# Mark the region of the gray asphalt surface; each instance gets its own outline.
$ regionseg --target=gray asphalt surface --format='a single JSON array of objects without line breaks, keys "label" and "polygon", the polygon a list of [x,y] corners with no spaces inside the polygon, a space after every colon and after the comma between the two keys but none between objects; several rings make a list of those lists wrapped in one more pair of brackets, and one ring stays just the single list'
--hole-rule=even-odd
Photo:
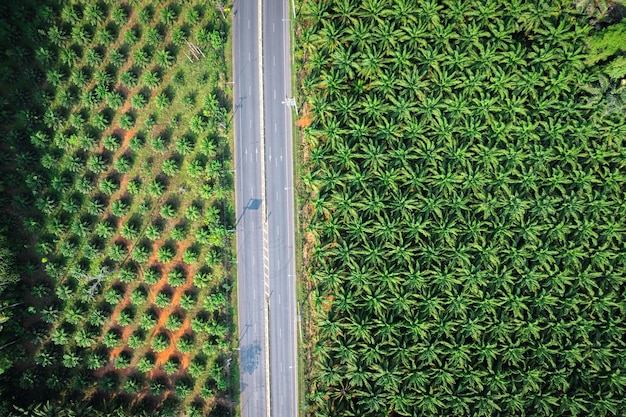
[{"label": "gray asphalt surface", "polygon": [[296,417],[298,413],[296,296],[295,288],[294,217],[292,110],[284,102],[291,94],[291,59],[289,42],[290,28],[288,0],[263,0],[263,67],[266,174],[266,188],[268,219],[270,289],[269,327],[270,335],[270,359],[271,411],[272,417]]},{"label": "gray asphalt surface", "polygon": [[260,136],[258,22],[257,0],[236,0],[233,7],[233,38],[234,102],[235,110],[234,114],[237,230],[237,255],[240,368],[240,400],[242,415],[246,417],[267,417],[266,375],[266,348],[264,316],[265,302],[263,272],[262,188],[261,161],[262,155]]}]

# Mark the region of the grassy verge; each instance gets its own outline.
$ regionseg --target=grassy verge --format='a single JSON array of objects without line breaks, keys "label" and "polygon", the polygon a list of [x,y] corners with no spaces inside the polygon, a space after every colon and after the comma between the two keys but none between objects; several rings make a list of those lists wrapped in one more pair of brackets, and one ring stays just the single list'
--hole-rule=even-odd
[{"label": "grassy verge", "polygon": [[[308,171],[307,164],[304,132],[308,111],[302,92],[302,84],[307,74],[302,69],[303,64],[299,42],[299,30],[301,23],[299,12],[299,2],[296,2],[296,19],[291,21],[292,25],[291,37],[292,55],[292,92],[299,106],[299,114],[295,114],[293,146],[294,170],[295,207],[297,211],[294,216],[296,223],[294,230],[296,231],[295,241],[296,273],[297,278],[296,285],[299,320],[298,325],[298,378],[300,414],[305,416],[307,411],[306,396],[311,366],[310,353],[315,343],[315,337],[311,331],[312,309],[309,296],[311,288],[308,282],[308,265],[305,255],[305,243],[307,227],[309,220],[306,214],[305,207],[310,197],[310,191],[307,184],[302,180]],[[294,7],[290,4],[290,10]]]}]

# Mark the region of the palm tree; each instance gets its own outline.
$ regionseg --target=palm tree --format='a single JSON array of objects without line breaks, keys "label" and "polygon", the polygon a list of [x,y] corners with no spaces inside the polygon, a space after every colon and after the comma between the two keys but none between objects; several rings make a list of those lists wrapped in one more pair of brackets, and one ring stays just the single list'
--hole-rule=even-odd
[{"label": "palm tree", "polygon": [[155,71],[147,71],[144,75],[143,79],[146,86],[151,89],[156,89],[159,85],[161,80],[159,74]]},{"label": "palm tree", "polygon": [[174,61],[174,58],[171,53],[167,50],[160,50],[156,52],[156,56],[155,57],[157,65],[165,69],[165,68],[169,68],[173,65]]},{"label": "palm tree", "polygon": [[120,6],[113,9],[112,8],[111,14],[111,18],[117,25],[122,26],[127,22],[128,18],[128,13],[124,6]]},{"label": "palm tree", "polygon": [[168,95],[164,93],[161,93],[157,95],[155,99],[155,103],[158,109],[164,109],[170,106],[171,102],[171,100],[168,96]]},{"label": "palm tree", "polygon": [[139,67],[142,68],[146,68],[150,62],[151,57],[149,53],[145,49],[140,49],[136,51],[133,55],[133,63]]},{"label": "palm tree", "polygon": [[131,130],[135,123],[135,118],[132,114],[128,113],[126,113],[121,115],[118,121],[118,123],[119,127],[125,130]]},{"label": "palm tree", "polygon": [[62,29],[57,26],[52,26],[48,29],[47,34],[48,38],[50,42],[54,45],[59,46],[63,46],[67,38],[66,34]]},{"label": "palm tree", "polygon": [[128,254],[128,250],[124,244],[120,242],[117,242],[112,245],[108,249],[107,253],[110,258],[115,261],[120,261],[124,259]]},{"label": "palm tree", "polygon": [[173,204],[168,203],[162,205],[160,211],[161,216],[166,219],[170,219],[174,217],[176,213],[176,209]]},{"label": "palm tree", "polygon": [[157,252],[157,260],[162,263],[167,263],[171,261],[174,257],[175,255],[174,251],[170,248],[166,246],[162,246]]},{"label": "palm tree", "polygon": [[167,26],[171,26],[177,18],[178,17],[174,9],[168,6],[164,8],[160,12],[159,16],[160,20],[163,24]]},{"label": "palm tree", "polygon": [[137,75],[132,71],[125,71],[127,72],[123,72],[120,76],[120,81],[122,85],[128,88],[132,88],[136,86],[137,84]]}]

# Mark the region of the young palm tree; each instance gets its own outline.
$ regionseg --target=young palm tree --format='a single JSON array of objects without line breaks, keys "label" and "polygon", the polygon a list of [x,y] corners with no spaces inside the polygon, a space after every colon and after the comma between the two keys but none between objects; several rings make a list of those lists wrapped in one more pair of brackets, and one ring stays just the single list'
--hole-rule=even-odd
[{"label": "young palm tree", "polygon": [[168,7],[163,8],[159,14],[160,22],[167,26],[171,26],[177,18],[177,14],[173,8],[168,6]]},{"label": "young palm tree", "polygon": [[167,263],[171,261],[174,257],[176,253],[169,247],[165,246],[158,249],[157,254],[157,260],[162,263]]},{"label": "young palm tree", "polygon": [[193,150],[194,148],[194,144],[193,139],[186,135],[184,136],[183,136],[177,141],[176,146],[177,151],[182,155],[186,155],[190,154]]},{"label": "young palm tree", "polygon": [[123,72],[120,76],[120,81],[122,85],[128,88],[132,88],[136,86],[138,81],[138,79],[137,75],[134,71],[130,70],[130,71]]},{"label": "young palm tree", "polygon": [[191,248],[189,248],[184,251],[182,256],[183,262],[189,265],[193,265],[197,263],[200,255],[197,249]]},{"label": "young palm tree", "polygon": [[155,101],[156,106],[160,109],[164,109],[170,106],[171,102],[171,100],[168,96],[168,95],[164,93],[161,93],[156,96]]},{"label": "young palm tree", "polygon": [[174,217],[176,213],[176,209],[174,205],[170,203],[166,203],[161,206],[160,213],[162,217],[166,219],[170,219]]},{"label": "young palm tree", "polygon": [[112,214],[117,217],[124,217],[128,212],[130,208],[129,204],[123,200],[115,200],[111,205],[111,214]]},{"label": "young palm tree", "polygon": [[110,246],[107,252],[109,257],[113,260],[116,261],[120,261],[124,259],[128,254],[128,251],[125,245],[122,243],[117,242]]},{"label": "young palm tree", "polygon": [[169,68],[173,65],[174,61],[174,58],[171,53],[167,50],[160,50],[156,52],[156,56],[155,57],[157,65],[165,69]]},{"label": "young palm tree", "polygon": [[94,68],[96,68],[101,64],[103,60],[103,56],[102,55],[98,50],[94,49],[89,49],[85,54],[85,62],[90,66]]},{"label": "young palm tree", "polygon": [[145,107],[148,101],[148,100],[145,95],[141,93],[136,93],[131,99],[131,106],[136,109],[141,109]]},{"label": "young palm tree", "polygon": [[147,50],[144,48],[145,49],[140,49],[136,51],[133,55],[133,63],[139,67],[142,68],[146,68],[150,62],[151,58],[151,57]]},{"label": "young palm tree", "polygon": [[121,115],[118,121],[118,123],[119,127],[125,130],[131,130],[135,123],[135,118],[132,114],[128,113],[124,113],[126,114]]},{"label": "young palm tree", "polygon": [[113,9],[112,8],[111,14],[111,18],[117,25],[122,26],[127,22],[128,18],[128,13],[124,6],[120,6]]},{"label": "young palm tree", "polygon": [[159,74],[155,71],[148,71],[144,74],[143,78],[144,84],[149,88],[154,90],[154,89],[158,88],[161,81],[161,78]]}]

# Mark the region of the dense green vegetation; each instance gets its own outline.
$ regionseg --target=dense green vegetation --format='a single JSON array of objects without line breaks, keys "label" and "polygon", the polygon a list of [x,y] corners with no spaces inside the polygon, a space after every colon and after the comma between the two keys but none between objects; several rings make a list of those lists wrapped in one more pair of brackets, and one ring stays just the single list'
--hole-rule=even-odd
[{"label": "dense green vegetation", "polygon": [[15,261],[15,250],[9,246],[3,230],[0,234],[0,376],[13,366],[16,344],[18,340],[19,325],[14,314],[16,308],[21,308],[22,304],[16,297],[16,288],[19,284],[20,273]]},{"label": "dense green vegetation", "polygon": [[624,108],[606,87],[621,88],[623,79],[609,81],[587,62],[587,46],[595,28],[565,0],[363,0],[303,0],[297,59],[307,75],[301,86],[309,112],[298,124],[305,127],[306,167],[303,179],[311,195],[303,210],[308,219],[307,239],[313,251],[306,252],[313,310],[308,387],[308,413],[317,416],[534,416],[547,415],[614,416],[626,413],[626,275],[626,161]]},{"label": "dense green vegetation", "polygon": [[[4,291],[7,280],[21,280],[0,303],[0,326],[10,319],[15,330],[0,328],[0,414],[6,415],[13,405],[34,408],[23,415],[40,415],[36,409],[72,409],[87,398],[99,409],[103,400],[132,406],[134,414],[145,408],[171,415],[220,415],[231,412],[230,370],[232,358],[231,337],[234,327],[230,304],[232,277],[231,225],[234,217],[232,172],[230,168],[230,97],[226,56],[229,20],[212,1],[133,1],[101,1],[4,2],[0,7],[0,40],[3,56],[0,66],[0,147],[3,191],[2,212],[10,225],[11,252],[0,240],[0,291]],[[36,401],[62,398],[73,406],[32,405]],[[12,266],[16,246],[24,260],[20,269]]]}]

